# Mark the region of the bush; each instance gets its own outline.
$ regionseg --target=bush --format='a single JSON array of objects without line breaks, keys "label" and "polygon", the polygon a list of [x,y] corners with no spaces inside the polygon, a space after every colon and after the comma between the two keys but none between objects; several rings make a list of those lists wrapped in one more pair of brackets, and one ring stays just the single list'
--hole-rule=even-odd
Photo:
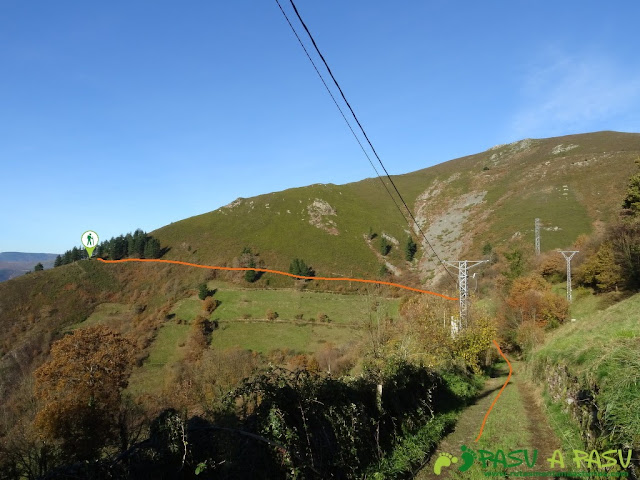
[{"label": "bush", "polygon": [[266,314],[267,319],[270,321],[275,321],[279,316],[279,315],[276,311],[268,310]]},{"label": "bush", "polygon": [[578,270],[576,275],[578,282],[586,286],[590,286],[599,292],[604,292],[616,290],[624,285],[623,269],[616,261],[614,254],[613,246],[611,242],[603,242],[597,252],[585,261]]},{"label": "bush", "polygon": [[624,286],[631,290],[635,290],[640,289],[640,217],[619,223],[610,228],[608,236],[612,248],[614,261],[621,269],[625,281]]},{"label": "bush", "polygon": [[203,305],[203,309],[206,313],[211,314],[220,305],[220,301],[216,299],[210,298],[212,297],[208,297],[204,300]]},{"label": "bush", "polygon": [[206,283],[203,283],[199,285],[199,291],[198,296],[201,300],[205,300],[210,294],[210,292],[208,288]]},{"label": "bush", "polygon": [[319,313],[317,317],[317,320],[320,322],[325,322],[329,323],[330,321],[329,316],[324,313]]},{"label": "bush", "polygon": [[384,256],[386,256],[390,251],[392,247],[384,236],[382,236],[380,242],[380,253]]},{"label": "bush", "polygon": [[417,244],[413,241],[412,237],[409,236],[405,245],[405,259],[408,261],[412,261],[417,251]]},{"label": "bush", "polygon": [[301,259],[295,258],[291,263],[289,269],[289,273],[299,276],[310,277],[315,276],[314,270],[309,266]]}]

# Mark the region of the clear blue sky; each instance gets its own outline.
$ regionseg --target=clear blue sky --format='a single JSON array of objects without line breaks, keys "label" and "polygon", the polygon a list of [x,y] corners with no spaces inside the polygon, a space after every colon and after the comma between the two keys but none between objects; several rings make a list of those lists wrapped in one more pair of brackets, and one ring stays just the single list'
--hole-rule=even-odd
[{"label": "clear blue sky", "polygon": [[[79,244],[82,231],[95,229],[103,239],[141,227],[148,231],[177,220],[216,209],[238,198],[314,183],[348,183],[374,175],[273,0],[93,2],[2,0],[0,8],[0,251],[60,252]],[[390,173],[404,173],[526,137],[544,137],[601,130],[640,131],[640,3],[634,0],[612,2],[590,1],[460,1],[298,0],[298,6]]]}]

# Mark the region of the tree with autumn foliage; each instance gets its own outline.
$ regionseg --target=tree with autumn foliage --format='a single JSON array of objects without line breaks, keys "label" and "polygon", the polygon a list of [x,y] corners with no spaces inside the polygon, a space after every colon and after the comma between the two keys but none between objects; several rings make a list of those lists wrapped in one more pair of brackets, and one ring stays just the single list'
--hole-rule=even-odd
[{"label": "tree with autumn foliage", "polygon": [[551,285],[544,280],[540,275],[535,274],[531,274],[527,276],[518,278],[512,284],[506,303],[515,319],[518,324],[529,321],[533,321],[538,325],[543,327],[549,324],[557,324],[562,323],[567,319],[569,306],[567,301],[562,297],[551,292]]},{"label": "tree with autumn foliage", "polygon": [[35,392],[41,406],[35,417],[35,427],[43,438],[59,442],[66,457],[73,460],[86,460],[98,458],[103,447],[118,438],[118,415],[121,403],[121,392],[126,388],[133,361],[133,345],[125,338],[104,326],[95,326],[77,330],[54,343],[51,349],[51,358],[35,371]]}]

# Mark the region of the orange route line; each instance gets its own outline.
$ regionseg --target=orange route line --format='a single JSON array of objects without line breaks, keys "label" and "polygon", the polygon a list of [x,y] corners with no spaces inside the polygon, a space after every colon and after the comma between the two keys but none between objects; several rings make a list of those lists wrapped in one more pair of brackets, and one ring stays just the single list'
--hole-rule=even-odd
[{"label": "orange route line", "polygon": [[500,348],[499,344],[493,339],[493,342],[501,356],[505,359],[509,367],[509,373],[508,377],[506,381],[499,392],[496,396],[492,403],[483,420],[480,431],[475,441],[477,442],[480,438],[483,432],[486,422],[491,411],[501,394],[508,384],[513,372],[511,364],[507,358],[503,353]]},{"label": "orange route line", "polygon": [[395,283],[389,282],[355,278],[333,277],[318,277],[300,276],[285,272],[274,270],[258,268],[236,267],[227,267],[203,265],[173,260],[155,259],[134,259],[106,260],[99,258],[97,260],[104,263],[144,262],[166,263],[183,265],[206,269],[236,271],[248,271],[250,270],[269,273],[273,273],[300,279],[335,281],[348,281],[364,283],[378,284],[392,286],[415,292],[424,293],[440,297],[445,299],[455,301],[460,299],[451,297],[439,293],[418,289]]}]

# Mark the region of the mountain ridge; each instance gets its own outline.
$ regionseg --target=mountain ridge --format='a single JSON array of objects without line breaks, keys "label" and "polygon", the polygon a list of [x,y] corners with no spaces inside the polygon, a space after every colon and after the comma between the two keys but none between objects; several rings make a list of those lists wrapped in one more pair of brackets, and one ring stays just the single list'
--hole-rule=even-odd
[{"label": "mountain ridge", "polygon": [[[568,246],[581,234],[589,233],[598,222],[607,221],[617,210],[622,186],[634,169],[633,160],[640,155],[640,134],[605,131],[539,139],[524,139],[412,172],[391,176],[440,257],[453,260],[462,255],[479,255],[485,243],[498,244],[519,235],[532,242],[534,218],[541,217],[543,224],[543,251]],[[436,263],[426,245],[422,245],[418,260],[410,264],[403,259],[402,244],[411,231],[376,177],[341,185],[316,184],[245,198],[240,197],[221,208],[176,222],[151,233],[170,249],[167,258],[211,264],[229,264],[246,245],[256,250],[270,267],[286,269],[292,258],[303,258],[323,274],[377,276],[382,263],[366,237],[370,227],[380,238],[383,234],[394,240],[395,246],[384,260],[392,271],[418,275],[423,283],[436,277]]]}]

